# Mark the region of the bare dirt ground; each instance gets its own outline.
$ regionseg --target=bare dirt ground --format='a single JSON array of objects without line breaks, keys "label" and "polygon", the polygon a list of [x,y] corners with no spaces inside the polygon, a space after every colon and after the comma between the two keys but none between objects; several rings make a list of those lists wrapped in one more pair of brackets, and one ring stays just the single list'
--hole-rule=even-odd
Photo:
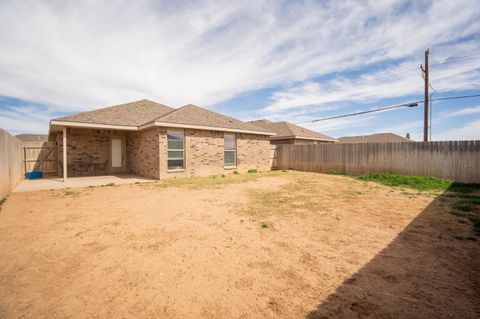
[{"label": "bare dirt ground", "polygon": [[12,194],[0,210],[0,318],[478,318],[480,314],[480,240],[459,240],[453,236],[469,236],[472,226],[458,221],[458,216],[451,213],[455,198],[392,188],[339,176],[291,172],[281,173],[242,183],[227,183],[214,187],[166,187],[160,183],[21,193]]}]

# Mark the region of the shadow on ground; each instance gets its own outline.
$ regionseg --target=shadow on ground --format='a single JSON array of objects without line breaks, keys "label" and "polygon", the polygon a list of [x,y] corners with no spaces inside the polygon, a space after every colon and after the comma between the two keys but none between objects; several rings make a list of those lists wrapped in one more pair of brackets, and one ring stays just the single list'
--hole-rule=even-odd
[{"label": "shadow on ground", "polygon": [[437,196],[433,202],[397,236],[398,237],[355,274],[343,282],[341,286],[314,310],[307,315],[307,319],[330,318],[480,318],[480,233],[474,229],[474,222],[480,223],[480,193],[477,188],[470,192],[452,187],[441,195]]}]

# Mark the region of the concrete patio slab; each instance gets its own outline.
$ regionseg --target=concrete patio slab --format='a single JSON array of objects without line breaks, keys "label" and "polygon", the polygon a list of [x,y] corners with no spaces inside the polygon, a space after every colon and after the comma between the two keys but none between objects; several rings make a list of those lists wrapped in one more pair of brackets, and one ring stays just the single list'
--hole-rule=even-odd
[{"label": "concrete patio slab", "polygon": [[129,174],[118,174],[114,175],[97,176],[81,177],[76,177],[68,178],[66,182],[63,182],[63,179],[58,177],[29,180],[23,180],[12,192],[24,192],[45,190],[54,189],[76,188],[80,188],[92,186],[100,186],[112,183],[117,184],[130,184],[139,182],[143,183],[148,182],[156,182],[156,180],[145,178],[137,175]]}]

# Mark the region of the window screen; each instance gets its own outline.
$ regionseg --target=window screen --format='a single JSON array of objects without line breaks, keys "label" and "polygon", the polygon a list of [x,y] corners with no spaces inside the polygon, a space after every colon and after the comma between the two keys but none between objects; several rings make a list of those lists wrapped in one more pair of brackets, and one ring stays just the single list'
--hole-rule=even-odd
[{"label": "window screen", "polygon": [[184,169],[184,133],[181,131],[167,131],[167,140],[168,148],[167,146],[168,154],[168,170],[180,169]]},{"label": "window screen", "polygon": [[233,134],[225,134],[224,137],[224,166],[236,166],[236,136]]}]

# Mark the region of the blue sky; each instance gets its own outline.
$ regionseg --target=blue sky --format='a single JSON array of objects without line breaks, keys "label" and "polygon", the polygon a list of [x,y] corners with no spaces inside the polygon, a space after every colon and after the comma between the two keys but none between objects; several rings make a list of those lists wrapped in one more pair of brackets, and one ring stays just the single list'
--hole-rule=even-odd
[{"label": "blue sky", "polygon": [[[422,139],[423,115],[422,106],[328,121],[308,123],[314,119],[359,111],[423,99],[423,80],[419,69],[425,48],[430,48],[431,86],[436,90],[433,98],[480,93],[480,0],[430,1],[257,1],[222,2],[184,1],[175,2],[147,1],[14,1],[2,0],[0,6],[0,126],[13,133],[47,133],[49,119],[63,115],[146,98],[175,107],[192,103],[245,120],[262,118],[297,123],[335,137],[383,132],[410,133],[414,139]],[[480,98],[433,102],[432,140],[480,139]]]}]

